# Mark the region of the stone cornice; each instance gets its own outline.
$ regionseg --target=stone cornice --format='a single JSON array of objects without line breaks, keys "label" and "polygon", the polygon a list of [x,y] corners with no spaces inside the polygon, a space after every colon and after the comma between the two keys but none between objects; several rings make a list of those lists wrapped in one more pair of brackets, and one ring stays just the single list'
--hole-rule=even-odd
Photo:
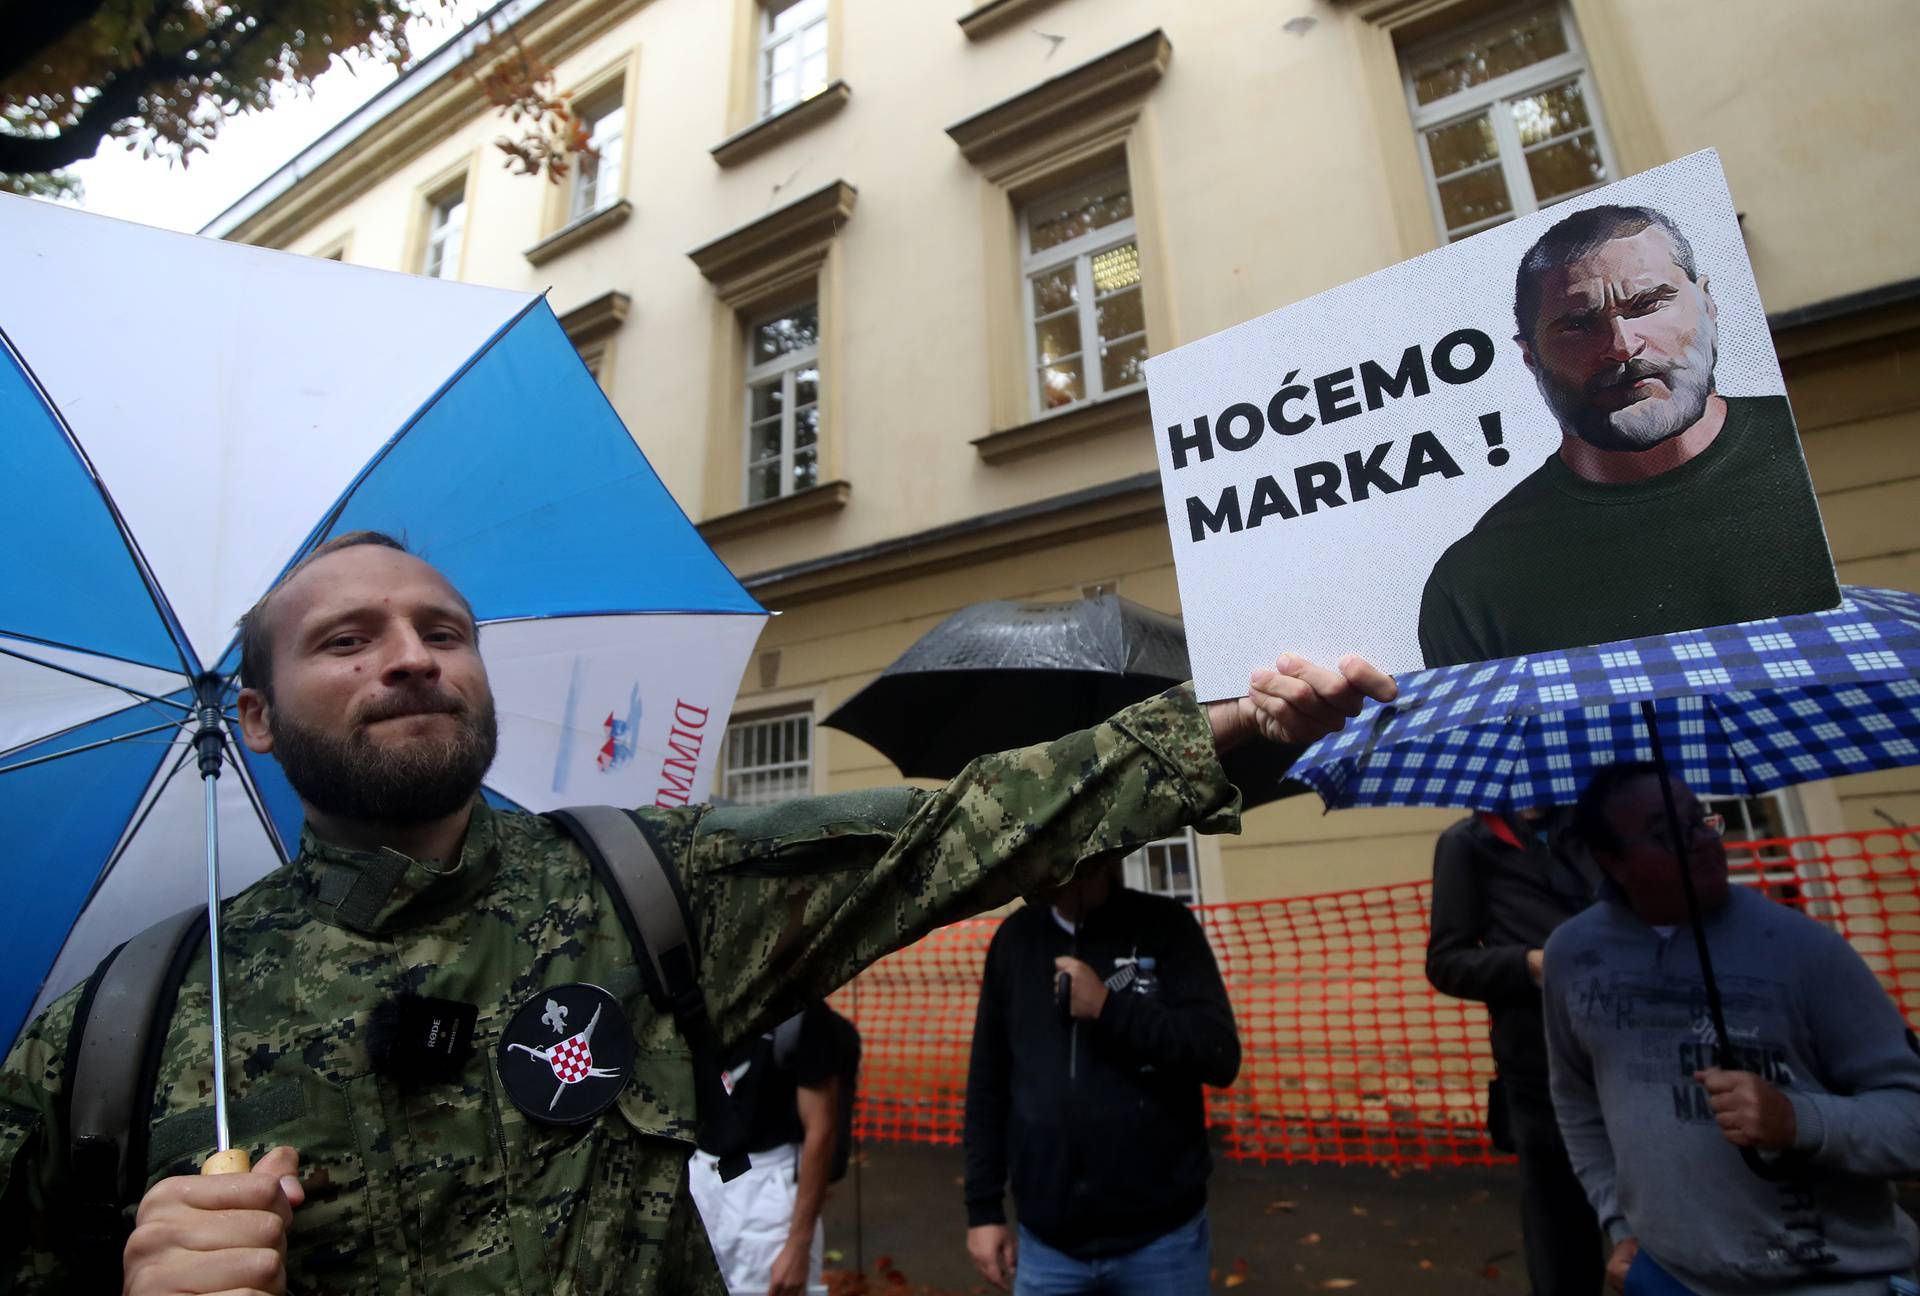
[{"label": "stone cornice", "polygon": [[729,136],[711,148],[710,153],[716,163],[724,168],[742,162],[804,131],[834,115],[850,99],[851,89],[844,79],[835,79],[815,94],[775,114],[762,118]]},{"label": "stone cornice", "polygon": [[625,320],[629,312],[631,299],[627,293],[612,289],[557,318],[569,338],[577,345],[595,340],[617,329]]},{"label": "stone cornice", "polygon": [[1142,389],[1106,398],[1065,411],[1040,417],[1023,425],[990,433],[971,442],[982,460],[993,464],[1056,448],[1081,447],[1091,438],[1128,430],[1148,435],[1152,432],[1146,391]]},{"label": "stone cornice", "polygon": [[573,220],[526,250],[523,255],[531,265],[541,266],[568,251],[624,223],[632,214],[632,203],[622,198]]},{"label": "stone cornice", "polygon": [[1055,0],[987,0],[956,20],[963,33],[969,40],[979,40],[1051,4]]},{"label": "stone cornice", "polygon": [[949,126],[947,132],[968,159],[977,165],[1016,150],[1035,138],[1045,136],[1112,105],[1139,98],[1163,76],[1172,55],[1172,46],[1164,32],[1158,29],[1050,79],[1033,88]]},{"label": "stone cornice", "polygon": [[774,527],[799,519],[836,511],[844,507],[850,497],[851,484],[843,480],[834,480],[710,518],[697,524],[696,528],[707,541],[716,542],[768,527]]},{"label": "stone cornice", "polygon": [[804,602],[975,563],[1004,554],[1028,553],[1062,536],[1080,539],[1148,524],[1164,533],[1165,515],[1158,472],[1150,472],[903,536],[745,576],[741,582],[764,604],[787,609]]},{"label": "stone cornice", "polygon": [[[456,70],[368,125],[354,140],[301,177],[286,191],[225,233],[230,240],[265,246],[284,246],[364,192],[388,178],[397,169],[469,121],[492,112],[467,76]],[[554,65],[599,37],[649,0],[561,0],[544,5],[519,20],[519,37]]]},{"label": "stone cornice", "polygon": [[1785,361],[1875,341],[1898,334],[1920,330],[1920,279],[1908,279],[1770,314],[1767,319],[1779,360]]},{"label": "stone cornice", "polygon": [[836,180],[758,219],[693,249],[687,254],[723,300],[735,306],[749,301],[773,282],[789,279],[797,270],[816,269],[835,233],[851,217],[858,191],[845,180]]}]

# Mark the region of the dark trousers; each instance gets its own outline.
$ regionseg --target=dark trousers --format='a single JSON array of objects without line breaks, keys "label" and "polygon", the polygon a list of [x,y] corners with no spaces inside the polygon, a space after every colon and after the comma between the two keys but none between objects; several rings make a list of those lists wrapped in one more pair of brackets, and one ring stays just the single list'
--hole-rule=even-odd
[{"label": "dark trousers", "polygon": [[1596,1296],[1603,1288],[1605,1259],[1597,1219],[1573,1170],[1556,1121],[1546,1075],[1502,1075],[1511,1129],[1518,1151],[1523,1189],[1522,1218],[1525,1255],[1534,1296]]}]

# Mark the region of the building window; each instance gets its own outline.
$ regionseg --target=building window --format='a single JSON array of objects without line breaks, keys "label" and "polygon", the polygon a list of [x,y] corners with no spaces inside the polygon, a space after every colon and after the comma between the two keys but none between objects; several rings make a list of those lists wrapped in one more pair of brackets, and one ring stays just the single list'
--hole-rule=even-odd
[{"label": "building window", "polygon": [[748,337],[747,414],[744,498],[748,505],[773,499],[818,485],[820,377],[818,307],[815,301],[752,324]]},{"label": "building window", "polygon": [[1402,65],[1436,219],[1447,241],[1453,241],[1610,182],[1618,173],[1600,125],[1590,74],[1570,15],[1558,5],[1521,11],[1403,55]]},{"label": "building window", "polygon": [[624,109],[621,86],[616,86],[579,111],[580,123],[587,133],[587,149],[578,159],[573,176],[568,215],[570,221],[589,215],[619,199],[624,148]]},{"label": "building window", "polygon": [[1200,888],[1193,835],[1190,830],[1177,836],[1154,842],[1128,855],[1124,861],[1124,879],[1127,887],[1136,891],[1175,899],[1190,905],[1200,903]]},{"label": "building window", "polygon": [[1117,171],[1025,204],[1021,212],[1023,266],[1033,406],[1036,415],[1068,408],[1140,385],[1147,344],[1139,256],[1130,188],[1124,171]]},{"label": "building window", "polygon": [[777,113],[822,90],[827,82],[827,0],[764,0],[760,49],[760,112],[763,117]]},{"label": "building window", "polygon": [[428,199],[427,229],[421,273],[427,277],[453,278],[458,276],[461,245],[464,226],[465,183],[464,178]]},{"label": "building window", "polygon": [[721,764],[719,796],[725,804],[760,805],[812,794],[813,787],[811,757],[812,714],[803,711],[736,719],[729,725]]}]

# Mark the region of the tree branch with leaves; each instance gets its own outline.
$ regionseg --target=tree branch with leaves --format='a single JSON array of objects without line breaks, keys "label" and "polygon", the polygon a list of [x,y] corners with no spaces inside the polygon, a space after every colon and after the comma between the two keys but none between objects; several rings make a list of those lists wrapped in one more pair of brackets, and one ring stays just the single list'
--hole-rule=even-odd
[{"label": "tree branch with leaves", "polygon": [[[47,194],[69,191],[73,182],[60,169],[92,156],[107,139],[124,141],[147,156],[187,162],[210,144],[227,119],[271,107],[277,93],[306,88],[338,58],[370,57],[405,67],[413,57],[407,30],[409,20],[448,11],[450,0],[65,0],[0,0],[0,165],[0,189]],[[524,130],[499,142],[514,170],[560,178],[586,141],[565,97],[554,93],[553,71],[510,28],[481,40],[463,67],[482,97]]]}]

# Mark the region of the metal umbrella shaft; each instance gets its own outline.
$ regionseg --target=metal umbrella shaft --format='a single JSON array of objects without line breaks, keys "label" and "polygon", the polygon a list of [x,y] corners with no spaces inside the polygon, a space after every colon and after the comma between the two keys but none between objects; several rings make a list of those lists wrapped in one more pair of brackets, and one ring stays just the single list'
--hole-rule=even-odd
[{"label": "metal umbrella shaft", "polygon": [[[1658,772],[1666,818],[1679,871],[1691,930],[1702,974],[1710,1021],[1715,1033],[1714,1057],[1722,1070],[1736,1070],[1721,994],[1713,968],[1704,925],[1704,917],[1693,881],[1688,857],[1690,833],[1681,826],[1672,789],[1672,776],[1664,754],[1653,701],[1644,699],[1640,705],[1650,739],[1652,759]],[[1784,1161],[1768,1162],[1752,1146],[1738,1149],[1747,1168],[1765,1180],[1781,1180],[1791,1177],[1791,1167]]]},{"label": "metal umbrella shaft", "polygon": [[193,740],[199,769],[203,779],[208,907],[207,912],[209,945],[213,1088],[215,1103],[216,1153],[225,1153],[231,1147],[228,1116],[228,1096],[224,1065],[225,1043],[222,966],[220,935],[220,899],[217,789],[222,760],[223,738],[218,676],[208,674],[197,681],[197,729]]}]

